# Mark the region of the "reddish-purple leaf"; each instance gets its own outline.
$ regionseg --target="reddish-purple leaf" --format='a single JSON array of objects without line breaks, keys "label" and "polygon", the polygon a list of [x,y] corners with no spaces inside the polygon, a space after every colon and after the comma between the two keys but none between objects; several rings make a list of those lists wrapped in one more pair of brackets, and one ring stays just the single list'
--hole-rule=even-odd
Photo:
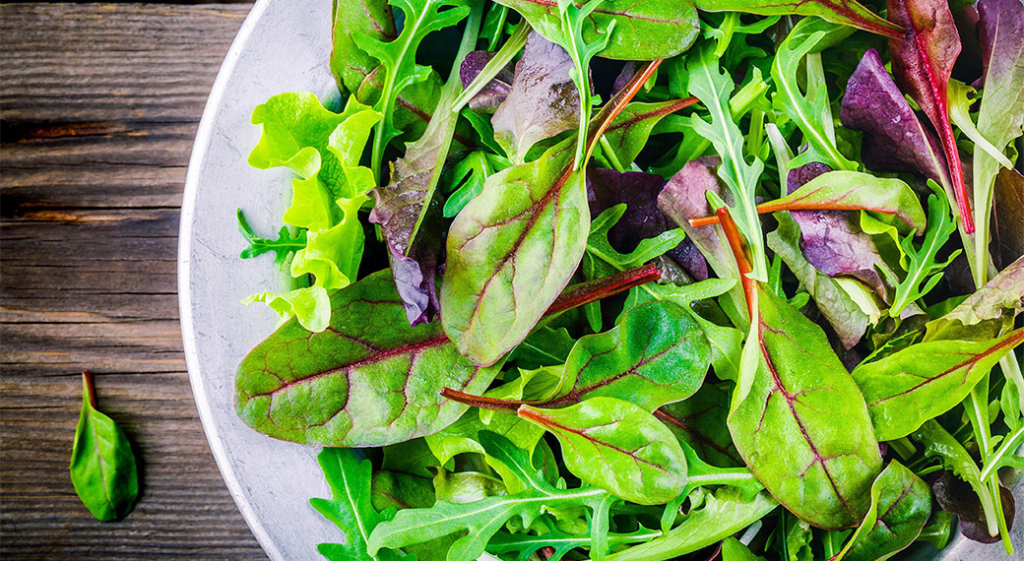
[{"label": "reddish-purple leaf", "polygon": [[906,34],[900,39],[890,38],[893,74],[898,85],[915,100],[925,113],[939,134],[948,164],[962,226],[966,234],[973,233],[974,225],[955,140],[950,123],[947,96],[948,84],[954,63],[961,50],[960,40],[946,0],[888,0],[888,18],[903,28]]},{"label": "reddish-purple leaf", "polygon": [[[611,228],[608,238],[612,247],[621,253],[627,254],[633,251],[643,239],[652,238],[678,226],[657,207],[658,196],[665,185],[665,180],[659,175],[637,172],[621,172],[600,168],[591,168],[587,174],[588,200],[592,216],[597,216],[605,210],[619,204],[627,204],[626,211],[615,226]],[[675,248],[665,254],[699,281],[708,278],[707,262],[691,240],[687,238]]]},{"label": "reddish-purple leaf", "polygon": [[[969,539],[983,543],[995,543],[999,541],[999,536],[990,536],[988,529],[982,505],[977,494],[971,486],[954,475],[947,471],[931,487],[940,507],[945,511],[955,515],[959,518],[959,527],[962,534]],[[1015,514],[1015,503],[1013,495],[1007,488],[1000,485],[1000,496],[1007,527],[1012,527]]]},{"label": "reddish-purple leaf", "polygon": [[994,203],[993,207],[994,215],[992,234],[994,247],[992,251],[998,267],[1003,268],[1024,255],[1024,176],[1018,170],[1000,169],[995,181]]},{"label": "reddish-purple leaf", "polygon": [[[508,96],[512,86],[513,78],[511,63],[505,67],[478,93],[469,100],[468,104],[471,109],[482,114],[493,113]],[[488,51],[473,51],[468,53],[460,68],[460,77],[463,88],[467,88],[496,54]]]},{"label": "reddish-purple leaf", "polygon": [[708,157],[689,162],[676,175],[672,177],[658,196],[657,205],[659,210],[686,230],[687,238],[701,251],[718,275],[727,278],[732,276],[732,267],[719,236],[718,228],[714,225],[694,227],[690,223],[690,219],[701,217],[714,212],[706,200],[706,191],[711,191],[722,197],[727,203],[731,203],[731,193],[723,187],[715,170],[720,163],[717,157]]},{"label": "reddish-purple leaf", "polygon": [[886,70],[876,49],[868,49],[848,83],[841,105],[840,117],[842,124],[846,127],[864,132],[861,157],[867,168],[878,171],[900,171],[917,172],[944,185],[951,185],[942,146],[932,131],[926,128],[916,115]]}]

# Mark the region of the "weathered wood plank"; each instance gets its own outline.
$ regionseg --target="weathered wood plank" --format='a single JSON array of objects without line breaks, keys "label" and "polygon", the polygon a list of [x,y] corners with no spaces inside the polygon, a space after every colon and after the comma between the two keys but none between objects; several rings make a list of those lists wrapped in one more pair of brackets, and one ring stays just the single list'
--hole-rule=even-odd
[{"label": "weathered wood plank", "polygon": [[[21,4],[0,6],[0,58],[3,62],[0,198],[0,395],[0,527],[1,557],[50,559],[265,558],[228,495],[210,453],[194,405],[183,360],[176,297],[176,252],[179,205],[191,143],[215,73],[249,6],[243,5],[204,6]],[[143,489],[135,512],[121,523],[96,523],[78,500],[68,478],[67,465],[81,398],[80,369],[95,372],[99,405],[126,429],[143,466]]]}]

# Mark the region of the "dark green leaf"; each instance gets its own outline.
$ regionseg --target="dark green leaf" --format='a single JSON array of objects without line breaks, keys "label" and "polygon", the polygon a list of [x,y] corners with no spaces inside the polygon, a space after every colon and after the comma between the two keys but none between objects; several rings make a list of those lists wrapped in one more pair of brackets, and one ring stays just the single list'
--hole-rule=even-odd
[{"label": "dark green leaf", "polygon": [[616,496],[635,503],[647,505],[662,504],[673,500],[683,492],[686,484],[686,460],[679,443],[668,429],[646,411],[629,402],[605,397],[595,397],[575,405],[560,409],[540,409],[525,405],[520,407],[519,416],[537,424],[554,434],[561,443],[566,467],[584,482],[607,490]]},{"label": "dark green leaf", "polygon": [[95,518],[101,521],[112,521],[128,515],[134,506],[139,490],[136,460],[126,436],[115,422],[97,409],[91,376],[87,370],[83,375],[83,403],[75,434],[70,464],[70,474],[76,493]]},{"label": "dark green leaf", "polygon": [[[384,518],[374,507],[371,502],[371,463],[367,460],[359,460],[351,450],[325,448],[317,457],[332,492],[332,499],[312,498],[310,503],[319,513],[338,527],[344,537],[344,543],[326,543],[318,545],[318,551],[332,561],[365,561],[371,557],[367,552],[367,540],[371,532]],[[383,559],[373,555],[373,559]]]},{"label": "dark green leaf", "polygon": [[479,368],[460,356],[436,323],[410,327],[390,273],[382,270],[332,295],[331,324],[322,333],[310,333],[292,319],[257,347],[241,363],[236,378],[236,402],[239,415],[250,426],[273,437],[297,442],[346,447],[382,446],[433,433],[455,421],[467,408],[439,396],[441,388],[450,387],[478,393],[483,391],[498,372],[496,368]]}]

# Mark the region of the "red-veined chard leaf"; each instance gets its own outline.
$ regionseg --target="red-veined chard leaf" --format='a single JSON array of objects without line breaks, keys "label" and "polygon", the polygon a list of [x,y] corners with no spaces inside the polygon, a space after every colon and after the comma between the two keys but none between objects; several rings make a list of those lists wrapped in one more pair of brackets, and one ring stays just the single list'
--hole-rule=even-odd
[{"label": "red-veined chard leaf", "polygon": [[861,154],[862,159],[868,168],[879,171],[907,171],[919,173],[945,186],[951,192],[952,186],[941,144],[933,132],[924,126],[892,79],[878,53],[875,49],[868,49],[848,82],[841,105],[840,118],[843,125],[852,129],[864,131]]},{"label": "red-veined chard leaf", "polygon": [[569,407],[557,409],[542,409],[524,405],[519,408],[518,415],[553,433],[562,445],[562,453],[567,469],[586,483],[604,489],[620,498],[645,505],[664,504],[677,498],[685,489],[687,478],[686,459],[681,446],[669,429],[659,422],[647,411],[627,401],[605,397],[595,397]]},{"label": "red-veined chard leaf", "polygon": [[241,362],[236,379],[236,403],[239,416],[254,429],[276,438],[302,443],[349,447],[382,446],[433,433],[455,421],[466,408],[439,396],[440,388],[451,387],[482,393],[499,369],[478,367],[461,357],[453,344],[448,341],[438,323],[410,327],[390,273],[382,270],[332,295],[331,324],[321,333],[310,333],[292,319],[257,347]]},{"label": "red-veined chard leaf", "polygon": [[[468,105],[472,110],[482,114],[493,113],[509,95],[514,78],[513,70],[510,64],[502,68],[495,77],[491,80],[475,95],[469,100]],[[459,71],[463,88],[467,88],[481,72],[488,63],[494,58],[496,53],[485,51],[473,51],[468,53],[461,65]]]},{"label": "red-veined chard leaf", "polygon": [[917,102],[938,133],[948,163],[953,192],[965,234],[973,233],[974,225],[957,147],[950,123],[948,101],[948,85],[953,66],[961,49],[960,39],[946,0],[888,0],[888,18],[904,30],[901,38],[890,37],[893,75],[897,84]]},{"label": "red-veined chard leaf", "polygon": [[728,424],[734,443],[750,469],[773,495],[795,515],[817,527],[828,529],[846,528],[858,524],[869,508],[868,489],[881,468],[881,459],[866,405],[854,381],[832,350],[820,328],[760,283],[755,283],[754,332],[745,345],[754,347],[755,363],[744,361]]},{"label": "red-veined chard leaf", "polygon": [[[667,116],[696,103],[698,99],[691,97],[687,98],[654,103],[636,102],[627,105],[617,119],[609,127],[602,142],[605,157],[611,159],[622,169],[628,168],[646,144],[655,126]],[[609,149],[613,154],[608,154]]]},{"label": "red-veined chard leaf", "polygon": [[[460,77],[454,72],[442,89],[435,114],[421,138],[408,146],[405,155],[392,165],[389,184],[370,191],[377,203],[369,216],[370,221],[380,225],[388,246],[391,266],[398,291],[405,305],[409,323],[415,325],[430,321],[438,310],[435,275],[443,246],[442,200],[435,193],[450,148],[458,117],[455,104],[461,90]],[[479,18],[475,11],[466,29],[455,63],[455,69],[475,43],[479,29]]]},{"label": "red-veined chard leaf", "polygon": [[[984,78],[984,93],[978,115],[978,132],[999,150],[1004,150],[1011,141],[1021,135],[1024,122],[1024,4],[1015,0],[985,0],[978,2],[979,24],[979,36],[985,68]],[[993,198],[994,184],[1001,169],[999,162],[980,146],[976,144],[973,165],[973,177],[975,220],[981,233],[975,240],[975,269],[976,284],[982,284],[986,280],[977,274],[986,270],[988,257],[989,224]]]},{"label": "red-veined chard leaf", "polygon": [[571,59],[565,49],[534,32],[527,39],[522,58],[516,65],[511,88],[503,102],[497,108],[491,120],[495,139],[514,163],[523,163],[530,148],[538,141],[552,137],[564,131],[576,128],[579,124],[579,93],[570,75],[574,67]]},{"label": "red-veined chard leaf", "polygon": [[122,518],[130,513],[136,501],[139,489],[137,464],[129,441],[121,428],[109,417],[97,409],[94,386],[89,371],[84,371],[82,376],[83,384],[82,407],[74,438],[69,470],[72,483],[79,498],[97,520],[106,522]]},{"label": "red-veined chard leaf", "polygon": [[[504,170],[488,178],[481,193],[466,206],[451,225],[447,242],[447,265],[441,294],[442,318],[445,331],[463,354],[479,364],[493,364],[526,337],[571,278],[585,252],[590,223],[585,184],[585,165],[574,171],[572,147],[577,139],[570,136],[544,153],[539,159]],[[613,97],[595,119],[588,141],[588,154],[592,151],[594,143],[657,67],[659,60],[646,65],[634,78],[627,89]]]},{"label": "red-veined chard leaf", "polygon": [[732,11],[770,16],[775,15],[788,15],[817,16],[827,21],[860,29],[870,32],[891,37],[900,32],[898,28],[872,12],[854,0],[816,0],[808,2],[796,0],[783,1],[769,0],[696,0],[695,4],[700,10],[713,12]]},{"label": "red-veined chard leaf", "polygon": [[715,465],[731,466],[742,465],[743,461],[733,445],[726,423],[729,407],[729,393],[718,385],[705,383],[694,395],[684,401],[668,404],[655,412],[655,416],[669,427],[679,440],[691,446],[700,457]]},{"label": "red-veined chard leaf", "polygon": [[[480,432],[479,440],[487,454],[505,465],[511,474],[525,483],[524,490],[510,495],[489,497],[463,505],[439,500],[431,508],[400,510],[392,520],[378,524],[370,536],[367,549],[371,555],[384,548],[395,549],[457,533],[461,534],[448,552],[448,561],[474,561],[482,555],[490,538],[500,530],[510,518],[519,517],[526,526],[546,511],[563,507],[587,507],[593,514],[593,534],[607,534],[609,494],[603,490],[591,487],[572,489],[559,489],[550,484],[533,465],[527,452],[516,447],[506,439],[492,433]],[[596,528],[604,528],[604,532],[598,532]]]},{"label": "red-veined chard leaf", "polygon": [[379,66],[378,60],[359,47],[353,38],[355,32],[366,33],[378,41],[392,41],[397,34],[391,11],[386,0],[333,0],[332,5],[332,37],[333,43],[330,61],[331,70],[337,80],[340,90],[355,93],[369,74]]},{"label": "red-veined chard leaf", "polygon": [[924,342],[912,345],[877,361],[861,365],[853,370],[853,376],[865,396],[878,439],[884,441],[893,440],[909,435],[926,421],[951,409],[965,399],[971,390],[1005,354],[1024,341],[1024,328],[998,338],[978,341],[962,340],[940,340]]},{"label": "red-veined chard leaf", "polygon": [[[583,26],[583,40],[588,44],[598,41],[614,20],[615,26],[607,48],[601,53],[602,57],[621,60],[652,60],[671,57],[686,51],[697,37],[699,29],[697,12],[690,0],[648,0],[644,2],[632,2],[628,0],[604,0],[587,19]],[[562,36],[562,24],[559,11],[559,3],[554,0],[497,0],[500,4],[510,7],[521,14],[535,30],[550,40],[557,42]]]},{"label": "red-veined chard leaf", "polygon": [[908,547],[921,532],[931,513],[931,495],[929,486],[909,469],[894,460],[885,468],[872,485],[871,492],[871,506],[866,516],[841,552],[829,561],[873,561],[886,558]]}]

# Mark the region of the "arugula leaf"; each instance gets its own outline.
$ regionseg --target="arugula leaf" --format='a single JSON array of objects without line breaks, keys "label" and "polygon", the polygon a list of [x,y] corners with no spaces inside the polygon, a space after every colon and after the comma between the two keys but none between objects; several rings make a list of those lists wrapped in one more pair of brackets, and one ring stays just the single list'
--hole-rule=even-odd
[{"label": "arugula leaf", "polygon": [[492,433],[481,432],[478,439],[488,454],[504,464],[518,478],[527,484],[522,492],[504,496],[490,497],[464,504],[439,501],[428,509],[411,509],[399,511],[392,520],[381,523],[373,530],[368,542],[368,550],[372,555],[384,548],[394,549],[459,532],[467,533],[455,542],[448,554],[448,561],[473,561],[484,553],[488,542],[511,517],[521,518],[525,527],[546,510],[566,506],[584,506],[595,512],[609,498],[606,492],[596,488],[563,489],[557,488],[548,483],[533,466],[526,452],[514,446],[506,439]]},{"label": "arugula leaf", "polygon": [[372,530],[385,519],[371,504],[371,464],[369,460],[359,460],[351,449],[324,448],[318,456],[318,462],[330,487],[332,499],[313,498],[309,501],[311,506],[340,529],[344,537],[344,543],[322,543],[317,546],[318,551],[331,561],[363,561],[370,559],[381,561],[400,558],[398,554],[372,555],[367,554],[367,541]]},{"label": "arugula leaf", "polygon": [[881,269],[891,283],[896,286],[894,301],[888,312],[891,317],[897,317],[910,304],[918,300],[933,289],[942,278],[944,270],[961,251],[955,250],[945,262],[937,262],[936,258],[939,251],[956,229],[956,225],[950,220],[949,207],[944,198],[933,194],[928,199],[928,215],[929,221],[921,250],[915,249],[911,235],[900,242],[905,254],[909,257],[910,265],[907,275],[902,281],[892,272],[887,269]]},{"label": "arugula leaf", "polygon": [[[564,558],[566,554],[577,548],[590,546],[592,539],[590,532],[577,535],[565,533],[549,523],[546,532],[535,535],[531,534],[512,534],[504,532],[499,532],[492,537],[487,546],[487,552],[495,554],[506,554],[520,552],[517,559],[525,561],[542,549],[547,548],[553,549],[554,553],[547,557],[547,561],[558,561]],[[606,540],[610,547],[632,543],[649,541],[662,535],[660,531],[646,529],[641,527],[635,531],[626,533],[608,533]]]},{"label": "arugula leaf", "polygon": [[111,419],[97,409],[94,389],[90,372],[83,371],[83,400],[80,417],[76,428],[69,469],[72,483],[78,496],[96,519],[105,522],[125,517],[130,513],[136,501],[139,489],[137,463],[130,444],[121,428]]},{"label": "arugula leaf", "polygon": [[252,230],[241,209],[236,209],[239,231],[249,246],[241,251],[239,256],[243,259],[252,258],[270,252],[275,252],[274,263],[283,269],[288,265],[288,259],[297,251],[306,246],[306,230],[299,230],[294,236],[287,226],[282,227],[276,240],[258,237]]},{"label": "arugula leaf", "polygon": [[358,31],[351,35],[356,45],[381,62],[385,75],[380,97],[374,107],[383,115],[375,130],[371,167],[375,181],[379,181],[384,147],[394,138],[401,134],[394,122],[396,99],[409,85],[427,80],[430,69],[416,64],[415,57],[420,44],[428,34],[455,25],[469,14],[471,8],[461,4],[460,0],[390,0],[391,6],[399,8],[405,16],[402,32],[392,41],[386,41],[365,32]]}]

